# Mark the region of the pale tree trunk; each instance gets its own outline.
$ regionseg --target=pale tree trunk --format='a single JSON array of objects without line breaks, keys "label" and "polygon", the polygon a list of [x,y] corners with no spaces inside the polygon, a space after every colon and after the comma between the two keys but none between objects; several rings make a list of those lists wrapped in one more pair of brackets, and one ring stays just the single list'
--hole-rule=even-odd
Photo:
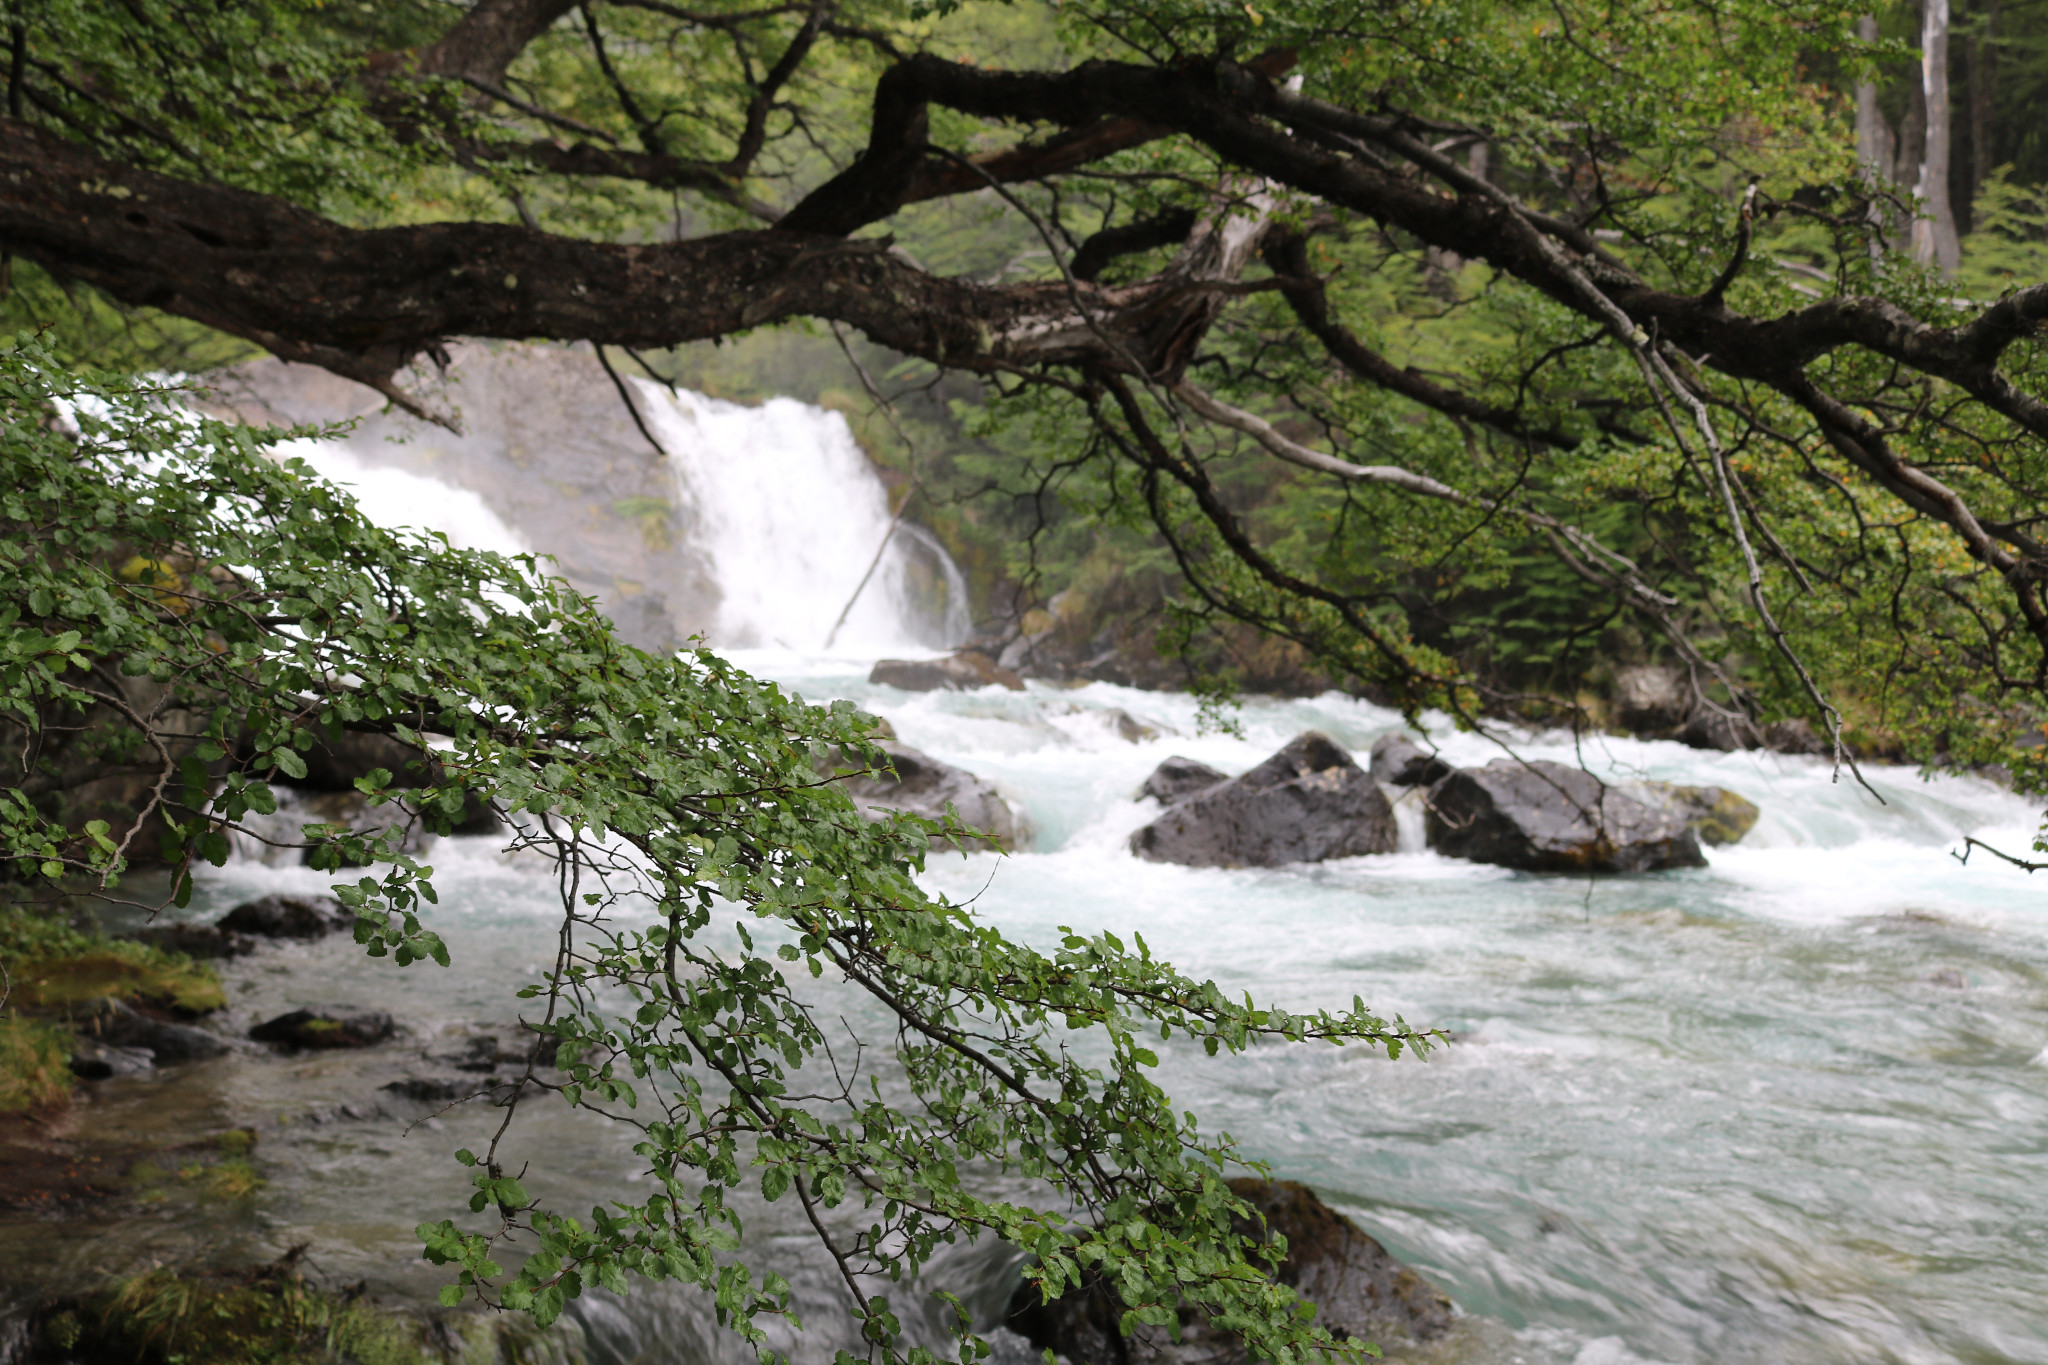
[{"label": "pale tree trunk", "polygon": [[[1874,80],[1866,79],[1856,85],[1855,128],[1858,160],[1868,176],[1879,182],[1889,182],[1897,152],[1896,139],[1878,104],[1878,89]],[[1880,37],[1876,17],[1867,15],[1857,20],[1858,39],[1873,44]]]},{"label": "pale tree trunk", "polygon": [[1960,264],[1960,248],[1948,187],[1951,152],[1951,117],[1948,75],[1948,46],[1950,19],[1948,0],[1923,0],[1922,53],[1922,88],[1925,104],[1925,142],[1916,189],[1924,214],[1913,223],[1912,243],[1914,259],[1935,265],[1944,272],[1953,272]]}]

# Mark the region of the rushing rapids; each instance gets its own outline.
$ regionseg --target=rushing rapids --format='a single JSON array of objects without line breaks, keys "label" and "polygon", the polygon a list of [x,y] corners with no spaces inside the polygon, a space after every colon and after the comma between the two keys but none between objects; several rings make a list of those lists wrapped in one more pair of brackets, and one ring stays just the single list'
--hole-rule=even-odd
[{"label": "rushing rapids", "polygon": [[[643,391],[653,410],[723,588],[703,626],[736,651],[743,664],[817,699],[847,697],[889,719],[904,742],[993,781],[1035,833],[1017,854],[934,855],[929,882],[1025,940],[1047,946],[1067,924],[1136,932],[1185,971],[1297,1008],[1365,1002],[1454,1036],[1426,1062],[1305,1046],[1268,1046],[1238,1059],[1163,1048],[1162,1083],[1276,1174],[1308,1183],[1449,1293],[1463,1314],[1455,1331],[1414,1358],[1491,1365],[2048,1361],[2042,1138],[2048,1119],[2048,923],[2039,888],[2014,868],[1951,857],[1964,834],[2023,849],[2038,812],[1987,781],[1870,769],[1883,805],[1815,760],[1603,738],[1520,736],[1518,754],[1583,765],[1607,780],[1718,785],[1755,801],[1763,816],[1745,838],[1684,871],[1596,877],[1514,873],[1427,852],[1415,796],[1396,793],[1397,851],[1277,869],[1193,868],[1137,859],[1126,844],[1161,808],[1135,790],[1171,754],[1240,774],[1309,728],[1364,756],[1401,718],[1348,697],[1246,703],[1242,737],[1200,733],[1194,698],[1107,686],[911,693],[866,681],[876,653],[944,644],[959,622],[887,577],[829,655],[819,647],[888,529],[887,503],[835,417],[792,405],[749,411]],[[475,836],[429,848],[454,966],[395,968],[338,937],[273,947],[227,965],[226,1037],[296,1008],[386,1010],[401,1040],[356,1052],[281,1056],[250,1046],[169,1073],[101,1081],[79,1121],[106,1142],[159,1149],[227,1128],[254,1128],[264,1188],[233,1202],[182,1197],[173,1178],[144,1218],[124,1204],[56,1221],[10,1213],[0,1228],[0,1277],[27,1292],[164,1258],[261,1259],[304,1241],[320,1273],[398,1296],[428,1296],[440,1273],[418,1261],[412,1225],[459,1209],[469,1185],[450,1155],[498,1122],[488,1098],[452,1106],[407,1081],[446,1076],[519,1031],[511,989],[546,958],[558,902],[548,871]],[[550,549],[486,498],[360,445],[309,453],[384,519],[432,523],[472,546]],[[646,1290],[579,1300],[575,1328],[594,1362],[733,1362],[747,1355],[689,1294]],[[537,1196],[576,1212],[633,1177],[632,1132],[543,1103],[522,1111],[516,1149]],[[785,1205],[749,1207],[749,1250],[791,1278],[806,1329],[774,1343],[813,1365],[857,1339],[825,1267]],[[247,856],[208,876],[186,918],[203,922],[258,894],[323,890],[326,875]],[[1012,1257],[986,1242],[938,1264],[932,1276],[993,1325],[1015,1279]],[[831,553],[768,564],[762,537],[811,536]],[[1452,763],[1481,765],[1501,753],[1488,740],[1437,733]],[[852,1026],[886,1034],[860,997],[837,992]]]}]

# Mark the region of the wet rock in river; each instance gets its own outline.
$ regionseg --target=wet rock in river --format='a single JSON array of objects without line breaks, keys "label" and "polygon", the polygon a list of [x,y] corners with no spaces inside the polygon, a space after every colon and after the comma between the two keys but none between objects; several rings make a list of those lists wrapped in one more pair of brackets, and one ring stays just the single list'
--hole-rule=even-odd
[{"label": "wet rock in river", "polygon": [[252,1040],[290,1048],[311,1049],[350,1049],[367,1047],[388,1039],[396,1029],[389,1013],[374,1010],[337,1014],[301,1009],[277,1017],[256,1026],[248,1032]]},{"label": "wet rock in river", "polygon": [[1659,782],[1642,782],[1627,785],[1623,790],[1648,804],[1671,810],[1685,818],[1701,842],[1709,846],[1723,846],[1739,842],[1757,822],[1761,812],[1755,804],[1735,793],[1716,786],[1690,786]]},{"label": "wet rock in river", "polygon": [[255,940],[246,935],[222,929],[219,925],[176,924],[144,926],[122,936],[166,952],[182,954],[195,959],[210,960],[229,959],[245,955],[256,948]]},{"label": "wet rock in river", "polygon": [[986,654],[973,650],[964,650],[946,657],[934,660],[880,660],[872,667],[869,683],[894,686],[908,691],[971,690],[996,684],[1010,690],[1024,690],[1023,680],[1017,673],[1000,665]]},{"label": "wet rock in river", "polygon": [[258,937],[308,939],[321,937],[354,926],[355,916],[333,898],[324,896],[290,896],[273,894],[238,906],[220,920],[217,927],[224,932]]},{"label": "wet rock in river", "polygon": [[422,1104],[443,1105],[464,1101],[481,1095],[489,1097],[493,1103],[503,1103],[517,1087],[514,1082],[488,1077],[462,1076],[458,1077],[410,1077],[383,1085],[380,1089],[399,1098]]},{"label": "wet rock in river", "polygon": [[1497,760],[1483,768],[1456,770],[1430,790],[1425,822],[1429,846],[1446,855],[1529,870],[1550,871],[1641,871],[1705,865],[1697,838],[1687,817],[1672,809],[1647,804],[1579,769],[1549,761]]},{"label": "wet rock in river", "polygon": [[114,997],[105,997],[88,1004],[79,1031],[85,1042],[104,1044],[123,1049],[140,1049],[151,1053],[156,1065],[168,1065],[211,1058],[230,1050],[227,1042],[209,1030],[155,1018]]},{"label": "wet rock in river", "polygon": [[1685,721],[1691,702],[1691,689],[1686,675],[1675,667],[1643,665],[1620,669],[1615,676],[1611,697],[1615,721],[1632,734],[1668,732]]},{"label": "wet rock in river", "polygon": [[1394,851],[1397,836],[1392,807],[1369,774],[1327,736],[1311,731],[1300,735],[1251,771],[1185,797],[1131,837],[1132,852],[1150,860],[1196,866],[1272,866]]},{"label": "wet rock in river", "polygon": [[[862,810],[875,816],[888,811],[905,811],[934,820],[942,819],[949,802],[964,826],[985,832],[989,839],[966,841],[969,847],[1015,848],[1027,832],[1026,826],[992,785],[974,774],[938,760],[898,741],[882,741],[877,745],[888,754],[894,771],[875,776],[852,769],[851,763],[837,763],[828,770],[840,772],[844,789]],[[934,836],[933,848],[952,847],[945,839]]]},{"label": "wet rock in river", "polygon": [[84,1080],[100,1080],[118,1076],[146,1075],[155,1068],[155,1053],[147,1048],[118,1046],[90,1039],[80,1039],[73,1045],[69,1063],[72,1072]]},{"label": "wet rock in river", "polygon": [[[1275,1277],[1318,1306],[1317,1320],[1336,1336],[1383,1343],[1401,1340],[1427,1341],[1443,1335],[1451,1326],[1453,1311],[1450,1301],[1373,1239],[1298,1183],[1243,1179],[1230,1181],[1232,1190],[1265,1221],[1239,1224],[1245,1235],[1285,1237],[1289,1249]],[[1079,1288],[1046,1305],[1034,1285],[1024,1284],[1012,1299],[1006,1325],[1041,1350],[1049,1349],[1077,1365],[1248,1365],[1248,1353],[1237,1334],[1215,1326],[1197,1310],[1182,1308],[1177,1334],[1167,1326],[1138,1326],[1128,1338],[1119,1334],[1124,1306],[1113,1288],[1091,1273]]]},{"label": "wet rock in river", "polygon": [[1163,806],[1170,806],[1190,795],[1229,780],[1225,774],[1207,765],[1186,757],[1172,756],[1161,763],[1146,780],[1137,793],[1139,797],[1153,797]]},{"label": "wet rock in river", "polygon": [[1423,748],[1407,734],[1397,731],[1383,736],[1375,742],[1370,753],[1370,772],[1375,781],[1396,786],[1416,786],[1434,783],[1452,772],[1451,765],[1433,753]]}]

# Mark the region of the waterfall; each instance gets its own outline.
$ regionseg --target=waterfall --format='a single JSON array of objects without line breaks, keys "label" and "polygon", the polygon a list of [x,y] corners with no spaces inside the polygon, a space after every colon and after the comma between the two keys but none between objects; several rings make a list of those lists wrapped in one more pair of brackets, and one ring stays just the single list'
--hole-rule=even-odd
[{"label": "waterfall", "polygon": [[637,380],[633,384],[674,469],[681,498],[693,525],[692,540],[707,557],[722,594],[713,640],[724,645],[819,651],[830,641],[841,653],[861,656],[955,645],[969,633],[964,578],[934,536],[907,520],[893,521],[885,490],[842,415],[782,397],[752,408]]},{"label": "waterfall", "polygon": [[353,490],[368,516],[381,523],[443,531],[457,546],[547,554],[559,576],[600,602],[628,641],[661,652],[698,635],[719,647],[778,646],[796,651],[861,656],[947,648],[970,633],[965,578],[935,536],[906,517],[893,523],[887,490],[840,414],[785,398],[752,408],[635,379],[633,398],[667,455],[656,454],[589,351],[577,347],[454,345],[446,385],[428,401],[459,414],[459,434],[388,409],[379,394],[314,369],[266,359],[216,377],[217,406],[250,419],[278,423],[354,423],[337,439],[291,442],[282,450]]}]

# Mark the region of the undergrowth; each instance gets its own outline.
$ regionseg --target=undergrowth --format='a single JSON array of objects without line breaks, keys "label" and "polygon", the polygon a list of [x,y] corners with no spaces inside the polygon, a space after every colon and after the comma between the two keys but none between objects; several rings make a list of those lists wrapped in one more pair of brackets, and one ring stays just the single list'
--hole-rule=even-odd
[{"label": "undergrowth", "polygon": [[226,1002],[216,972],[208,965],[137,942],[111,939],[102,934],[77,929],[63,919],[14,904],[0,904],[0,962],[12,980],[11,1004],[26,1008],[58,1008],[105,996],[159,1004],[197,1015],[220,1008]]},{"label": "undergrowth", "polygon": [[68,1037],[62,1030],[11,1012],[0,1016],[0,1115],[53,1109],[67,1102],[73,1077],[68,1066]]},{"label": "undergrowth", "polygon": [[282,1263],[239,1272],[187,1273],[159,1268],[119,1281],[101,1294],[62,1307],[42,1319],[35,1354],[38,1358],[129,1365],[432,1365],[483,1365],[559,1354],[483,1318],[432,1321],[378,1306],[358,1289],[336,1292],[309,1285],[287,1257]]}]

